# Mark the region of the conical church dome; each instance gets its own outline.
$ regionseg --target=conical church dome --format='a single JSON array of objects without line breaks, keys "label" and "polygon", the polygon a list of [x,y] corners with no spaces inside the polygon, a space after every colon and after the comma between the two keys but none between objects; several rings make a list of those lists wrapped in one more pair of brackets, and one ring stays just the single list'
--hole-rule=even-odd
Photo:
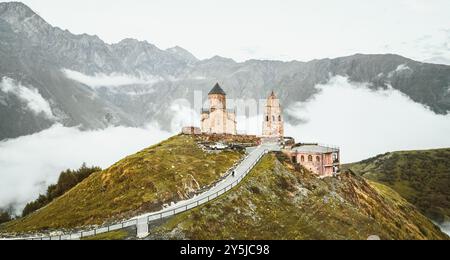
[{"label": "conical church dome", "polygon": [[209,93],[209,95],[219,94],[220,95],[226,95],[225,91],[223,90],[219,84],[220,83],[216,83],[216,84],[213,88]]}]

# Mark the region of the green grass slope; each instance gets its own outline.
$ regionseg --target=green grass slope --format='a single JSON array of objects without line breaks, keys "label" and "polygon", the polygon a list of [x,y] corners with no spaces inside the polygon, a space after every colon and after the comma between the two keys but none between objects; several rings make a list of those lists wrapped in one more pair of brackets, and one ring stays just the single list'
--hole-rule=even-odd
[{"label": "green grass slope", "polygon": [[356,163],[350,164],[345,166],[354,172],[367,178],[384,184],[390,187],[396,191],[410,202],[418,207],[423,214],[438,222],[450,221],[450,149],[438,149],[434,150],[394,152],[381,155]]},{"label": "green grass slope", "polygon": [[413,206],[391,189],[385,186],[345,172],[338,178],[318,179],[304,169],[295,169],[282,154],[269,154],[257,165],[240,185],[223,196],[207,204],[188,212],[175,216],[152,230],[149,239],[291,239],[366,239],[371,235],[377,235],[382,239],[449,239],[442,232]]},{"label": "green grass slope", "polygon": [[113,231],[97,235],[90,237],[86,237],[81,240],[84,240],[125,240],[129,237],[134,235],[135,234],[131,234],[125,230],[116,230],[118,231]]},{"label": "green grass slope", "polygon": [[24,218],[7,223],[0,228],[5,232],[22,232],[70,228],[92,225],[96,225],[111,221],[130,217],[143,212],[160,210],[164,204],[185,199],[201,188],[214,182],[242,157],[242,152],[226,151],[217,154],[204,152],[197,144],[195,137],[179,135],[171,138],[161,143],[141,151],[122,160],[105,170],[93,174],[69,191],[42,209]]}]

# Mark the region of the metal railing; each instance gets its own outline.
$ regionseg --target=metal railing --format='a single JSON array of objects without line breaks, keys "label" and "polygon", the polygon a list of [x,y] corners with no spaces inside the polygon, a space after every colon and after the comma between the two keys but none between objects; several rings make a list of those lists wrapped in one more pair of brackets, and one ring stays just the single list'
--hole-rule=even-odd
[{"label": "metal railing", "polygon": [[147,222],[158,220],[165,218],[169,216],[173,216],[199,206],[212,200],[216,198],[230,190],[241,182],[255,166],[260,160],[267,152],[269,150],[265,149],[262,152],[252,164],[246,169],[244,173],[239,176],[235,181],[218,191],[212,194],[194,201],[188,204],[172,209],[158,213],[152,214],[147,217]]},{"label": "metal railing", "polygon": [[210,190],[216,186],[221,182],[230,176],[234,170],[238,168],[241,163],[247,159],[249,155],[247,155],[243,158],[242,158],[235,163],[234,163],[232,167],[225,172],[226,173],[217,179],[217,180],[210,184],[203,187],[197,191],[196,190],[195,195],[200,195]]},{"label": "metal railing", "polygon": [[340,150],[340,147],[335,145],[326,144],[322,144],[320,143],[317,145],[332,149],[339,150]]},{"label": "metal railing", "polygon": [[[198,195],[198,199],[185,205],[172,209],[148,215],[146,218],[147,223],[154,221],[159,220],[182,213],[197,207],[217,198],[238,185],[249,173],[269,150],[264,148],[257,157],[239,177],[235,181],[216,192],[207,196]],[[105,233],[130,227],[137,226],[139,217],[135,217],[125,221],[110,225],[77,232],[69,234],[65,234],[38,236],[31,237],[13,238],[11,239],[32,240],[65,240],[80,239]],[[239,168],[255,152],[262,147],[258,147],[245,157],[235,169]],[[208,192],[221,183],[217,183],[216,185],[204,193]]]}]

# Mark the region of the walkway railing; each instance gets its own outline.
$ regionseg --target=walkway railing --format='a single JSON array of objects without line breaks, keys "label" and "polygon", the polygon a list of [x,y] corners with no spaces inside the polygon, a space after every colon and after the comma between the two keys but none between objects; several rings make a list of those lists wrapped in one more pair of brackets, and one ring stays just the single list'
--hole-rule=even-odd
[{"label": "walkway railing", "polygon": [[158,220],[184,212],[199,206],[208,202],[216,198],[230,190],[241,182],[255,166],[260,160],[267,152],[267,150],[263,150],[263,151],[251,165],[251,166],[247,168],[244,174],[240,175],[236,180],[227,186],[220,190],[208,196],[194,201],[188,204],[166,211],[159,213],[154,214],[147,216],[147,222],[151,222],[157,220]]},{"label": "walkway railing", "polygon": [[[159,220],[185,212],[208,202],[222,195],[236,186],[242,181],[261,159],[264,155],[268,153],[269,149],[262,149],[257,157],[237,179],[230,184],[216,192],[207,196],[198,195],[198,199],[191,202],[185,205],[172,209],[148,215],[146,218],[147,223]],[[48,235],[42,236],[15,238],[11,239],[30,240],[66,240],[79,239],[126,228],[136,226],[138,225],[139,216],[126,221],[106,226],[91,229],[87,231],[82,231],[64,235],[65,234],[49,236]],[[262,146],[260,146],[254,150],[241,161],[241,165],[237,165],[236,169],[242,166],[245,161]],[[207,191],[202,194],[207,193],[221,183],[219,183]]]}]

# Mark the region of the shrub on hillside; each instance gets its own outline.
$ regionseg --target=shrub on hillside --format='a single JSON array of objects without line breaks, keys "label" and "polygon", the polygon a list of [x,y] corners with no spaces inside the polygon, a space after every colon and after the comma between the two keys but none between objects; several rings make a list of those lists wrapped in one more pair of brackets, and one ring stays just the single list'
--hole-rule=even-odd
[{"label": "shrub on hillside", "polygon": [[103,170],[99,167],[88,167],[84,164],[77,170],[68,170],[61,172],[57,183],[49,186],[45,195],[41,194],[36,200],[31,202],[26,205],[22,213],[22,217],[26,216],[35,211],[45,206],[51,202],[55,199],[59,197],[82,181],[88,177],[93,173]]},{"label": "shrub on hillside", "polygon": [[0,209],[0,224],[10,221],[12,219],[9,213],[5,211],[1,211]]}]

